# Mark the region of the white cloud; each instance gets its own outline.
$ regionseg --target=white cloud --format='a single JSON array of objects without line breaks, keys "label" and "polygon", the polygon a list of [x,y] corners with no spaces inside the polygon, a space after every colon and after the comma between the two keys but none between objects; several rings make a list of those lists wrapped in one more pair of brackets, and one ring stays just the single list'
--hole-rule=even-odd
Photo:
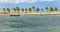
[{"label": "white cloud", "polygon": [[43,2],[47,2],[45,1],[50,2],[55,1],[53,0],[41,0]]},{"label": "white cloud", "polygon": [[[58,1],[56,0],[0,0],[0,3],[20,3],[25,2],[30,3],[41,2],[49,2]],[[60,0],[59,0],[59,1],[60,1]]]},{"label": "white cloud", "polygon": [[22,2],[26,2],[31,3],[39,1],[37,0],[0,0],[0,3],[17,3]]}]

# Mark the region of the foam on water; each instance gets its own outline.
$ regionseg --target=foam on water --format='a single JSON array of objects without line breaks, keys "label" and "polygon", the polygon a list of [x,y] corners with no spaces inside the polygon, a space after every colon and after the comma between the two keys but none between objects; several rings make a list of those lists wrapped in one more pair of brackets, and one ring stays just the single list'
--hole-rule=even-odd
[{"label": "foam on water", "polygon": [[6,16],[0,16],[0,32],[60,32],[60,16],[16,16],[18,17],[14,16],[16,17],[12,16],[14,17]]}]

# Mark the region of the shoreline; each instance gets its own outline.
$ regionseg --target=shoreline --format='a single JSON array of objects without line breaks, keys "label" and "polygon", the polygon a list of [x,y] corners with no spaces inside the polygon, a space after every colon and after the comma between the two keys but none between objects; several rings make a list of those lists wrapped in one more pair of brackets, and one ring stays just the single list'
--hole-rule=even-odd
[{"label": "shoreline", "polygon": [[20,13],[16,12],[7,12],[3,13],[5,12],[0,12],[0,16],[4,16],[15,15],[27,16],[39,16],[37,15],[41,16],[50,15],[60,15],[60,12],[40,12],[42,13],[38,12],[26,12],[28,13],[24,12],[18,12]]}]

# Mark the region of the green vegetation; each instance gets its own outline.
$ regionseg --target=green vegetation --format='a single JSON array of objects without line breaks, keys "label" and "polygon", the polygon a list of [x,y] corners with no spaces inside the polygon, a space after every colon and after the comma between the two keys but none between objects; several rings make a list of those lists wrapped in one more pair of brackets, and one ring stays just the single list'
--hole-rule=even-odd
[{"label": "green vegetation", "polygon": [[27,14],[28,9],[26,7],[25,10]]},{"label": "green vegetation", "polygon": [[[38,12],[42,11],[43,13],[44,9],[42,8],[40,8],[33,6],[29,8],[24,8],[26,9],[22,8],[19,8],[18,5],[15,9],[14,7],[13,10],[14,12],[18,12],[19,14],[20,11],[24,12],[24,10],[27,14],[28,10],[30,12],[35,11],[33,12]],[[45,9],[48,13],[48,11],[54,12],[52,11],[58,11],[58,8],[56,7],[53,8],[52,6],[48,8],[48,6],[46,6]],[[9,8],[3,8],[4,14],[7,10],[7,12],[10,12],[11,9]]]},{"label": "green vegetation", "polygon": [[41,10],[38,8],[36,8],[36,12],[39,12]]},{"label": "green vegetation", "polygon": [[49,9],[46,5],[46,9],[48,13],[48,9]]},{"label": "green vegetation", "polygon": [[50,6],[50,11],[54,11],[52,6],[51,8]]},{"label": "green vegetation", "polygon": [[5,15],[5,8],[3,8],[4,13]]},{"label": "green vegetation", "polygon": [[35,8],[36,7],[32,6],[32,9],[35,13]]},{"label": "green vegetation", "polygon": [[24,8],[22,8],[21,11],[24,12]]},{"label": "green vegetation", "polygon": [[17,9],[13,8],[14,12],[16,12],[16,10]]},{"label": "green vegetation", "polygon": [[41,10],[43,13],[43,8]]},{"label": "green vegetation", "polygon": [[56,7],[53,9],[56,11],[58,11],[58,8]]},{"label": "green vegetation", "polygon": [[33,9],[29,8],[29,12],[33,11],[31,10]]},{"label": "green vegetation", "polygon": [[10,10],[11,9],[7,8],[7,11],[10,12]]}]

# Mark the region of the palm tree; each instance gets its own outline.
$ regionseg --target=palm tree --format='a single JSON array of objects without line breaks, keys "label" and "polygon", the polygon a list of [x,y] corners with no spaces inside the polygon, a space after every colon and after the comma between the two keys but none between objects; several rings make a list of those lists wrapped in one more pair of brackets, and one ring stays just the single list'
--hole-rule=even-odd
[{"label": "palm tree", "polygon": [[27,12],[27,10],[29,9],[25,8],[26,14]]},{"label": "palm tree", "polygon": [[42,11],[43,13],[43,8],[41,9]]},{"label": "palm tree", "polygon": [[35,8],[36,7],[32,6],[33,11],[35,12]]},{"label": "palm tree", "polygon": [[[48,7],[46,5],[46,10],[49,10],[48,9]],[[48,12],[48,11],[47,11],[47,12]]]},{"label": "palm tree", "polygon": [[58,8],[56,7],[55,6],[54,11],[58,11]]},{"label": "palm tree", "polygon": [[10,12],[10,10],[11,9],[7,8],[7,11]]},{"label": "palm tree", "polygon": [[29,12],[33,11],[31,10],[33,9],[29,8]]},{"label": "palm tree", "polygon": [[17,12],[21,11],[20,10],[19,7],[16,7]]},{"label": "palm tree", "polygon": [[36,12],[39,12],[40,9],[38,8],[36,8]]},{"label": "palm tree", "polygon": [[21,12],[24,12],[24,8],[20,9],[23,11]]},{"label": "palm tree", "polygon": [[50,8],[50,11],[54,11],[52,5]]},{"label": "palm tree", "polygon": [[5,8],[3,8],[4,13],[5,15]]},{"label": "palm tree", "polygon": [[18,15],[20,10],[19,8],[20,7],[16,7],[16,11],[18,12]]},{"label": "palm tree", "polygon": [[17,9],[13,8],[14,12],[16,12],[16,10]]}]

